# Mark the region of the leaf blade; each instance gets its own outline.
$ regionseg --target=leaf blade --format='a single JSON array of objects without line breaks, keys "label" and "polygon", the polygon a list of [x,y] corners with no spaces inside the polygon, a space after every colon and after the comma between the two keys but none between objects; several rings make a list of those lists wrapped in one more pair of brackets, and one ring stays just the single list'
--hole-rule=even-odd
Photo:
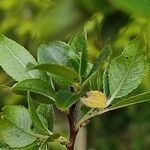
[{"label": "leaf blade", "polygon": [[72,53],[72,50],[69,45],[65,43],[60,41],[55,41],[57,42],[52,42],[48,44],[44,44],[40,45],[40,47],[38,49],[38,62],[41,64],[45,64],[49,63],[56,64],[64,65],[68,66],[71,65],[70,62],[69,54]]},{"label": "leaf blade", "polygon": [[[142,42],[141,38],[137,38],[133,40],[128,47],[126,47],[120,56],[113,59],[109,67],[108,74],[110,91],[111,95],[111,99],[122,97],[128,94],[133,90],[141,83],[143,74],[144,74],[144,67],[145,57],[144,55],[145,49]],[[131,83],[132,81],[132,85]]]},{"label": "leaf blade", "polygon": [[[68,44],[65,43],[60,41],[55,41],[57,42],[52,42],[48,44],[42,44],[38,49],[38,60],[39,64],[49,64],[47,63],[62,65],[70,67],[72,67],[72,62],[74,61],[72,57],[74,57],[75,54]],[[67,82],[69,81],[59,76],[49,73],[48,74],[53,85],[53,81],[54,81],[58,84],[64,87],[68,86],[69,85],[73,83]]]},{"label": "leaf blade", "polygon": [[66,90],[61,90],[57,92],[56,95],[56,105],[60,110],[64,111],[68,110],[68,108],[72,106],[72,105],[78,101],[79,97],[79,95],[75,94],[70,91]]},{"label": "leaf blade", "polygon": [[[27,109],[23,107],[19,106],[5,106],[3,109],[3,116],[0,120],[0,138],[7,144],[11,147],[14,148],[18,147],[16,148],[24,147],[28,145],[33,143],[36,139],[36,137],[32,135],[31,127],[32,123],[32,121],[30,117],[30,115]],[[21,138],[22,140],[19,139]]]},{"label": "leaf blade", "polygon": [[[101,80],[100,82],[101,78],[101,66],[105,61],[105,59],[106,61],[108,57],[109,58],[112,53],[110,48],[111,47],[107,46],[102,49],[102,53],[99,55],[90,71],[82,85],[82,90],[89,89],[86,91],[91,90],[99,90],[101,85],[100,86]],[[90,88],[87,87],[90,86]]]},{"label": "leaf blade", "polygon": [[30,65],[37,64],[35,60],[31,54],[23,47],[14,41],[0,34],[0,54],[1,52],[0,59],[0,65],[6,72],[6,73],[12,77],[17,81],[19,81],[30,78],[39,78],[40,76],[40,75],[38,71],[27,71],[27,66]]},{"label": "leaf blade", "polygon": [[87,46],[86,41],[87,43],[86,34],[83,32],[79,32],[81,33],[78,33],[71,39],[69,43],[72,49],[75,51],[76,55],[78,55],[78,60],[77,65],[78,63],[77,72],[78,72],[80,77],[83,78],[85,75],[87,67]]},{"label": "leaf blade", "polygon": [[79,82],[79,80],[80,80],[78,75],[75,71],[68,67],[62,66],[64,65],[52,64],[40,64],[42,65],[38,65],[32,68],[33,69],[37,69],[51,73],[59,76],[70,81],[75,82]]},{"label": "leaf blade", "polygon": [[50,135],[51,133],[44,124],[41,120],[38,113],[37,112],[34,105],[32,99],[31,101],[30,92],[27,93],[28,105],[31,117],[33,121],[34,128],[38,133],[43,134]]},{"label": "leaf blade", "polygon": [[91,75],[92,76],[93,73],[97,70],[99,69],[97,68],[101,68],[100,67],[105,60],[112,54],[111,50],[109,46],[105,46],[102,50],[102,53],[99,55],[94,64],[87,77],[88,79]]},{"label": "leaf blade", "polygon": [[47,121],[48,129],[52,132],[53,132],[55,120],[55,115],[54,110],[52,105],[40,104],[37,108],[37,110],[36,110],[38,114],[42,115],[46,120]]},{"label": "leaf blade", "polygon": [[14,85],[12,88],[13,91],[18,94],[26,94],[28,90],[29,91],[30,91],[34,93],[37,93],[46,97],[49,99],[49,103],[53,103],[55,100],[55,96],[53,88],[46,82],[40,79],[27,79],[22,81],[21,81]]},{"label": "leaf blade", "polygon": [[148,101],[150,101],[150,92],[144,92],[144,93],[136,95],[137,96],[133,96],[129,98],[125,99],[113,104],[109,109],[113,109],[112,110],[125,107],[128,106],[140,103]]}]

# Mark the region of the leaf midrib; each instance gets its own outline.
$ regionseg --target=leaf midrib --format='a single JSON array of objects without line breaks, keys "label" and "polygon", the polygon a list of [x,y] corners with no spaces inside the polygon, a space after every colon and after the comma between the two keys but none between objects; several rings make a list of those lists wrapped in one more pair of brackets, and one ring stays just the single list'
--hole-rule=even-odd
[{"label": "leaf midrib", "polygon": [[[118,87],[111,97],[110,99],[114,99],[122,87],[130,71],[130,70],[134,63],[135,59],[135,56],[138,54],[135,54],[128,69],[123,79],[122,78],[122,82],[121,82],[119,87],[118,85]],[[137,47],[138,49],[138,46]],[[137,52],[137,49],[136,50]]]},{"label": "leaf midrib", "polygon": [[53,100],[55,99],[51,96],[45,93],[34,90],[30,88],[22,88],[24,89],[20,88],[15,90],[22,91],[29,91],[37,93],[49,98]]},{"label": "leaf midrib", "polygon": [[[21,65],[21,67],[22,65],[25,70],[26,70],[26,66],[22,63],[16,55],[11,51],[10,47],[6,44],[5,43],[4,41],[1,41],[3,44],[8,50],[16,59]],[[25,71],[30,74],[29,75],[33,78],[35,78],[35,75],[30,72],[32,71]]]},{"label": "leaf midrib", "polygon": [[30,132],[28,132],[23,129],[14,123],[9,119],[5,116],[4,119],[7,119],[11,124],[19,129],[23,132],[27,134],[36,138],[37,138],[34,134],[33,132],[33,134]]}]

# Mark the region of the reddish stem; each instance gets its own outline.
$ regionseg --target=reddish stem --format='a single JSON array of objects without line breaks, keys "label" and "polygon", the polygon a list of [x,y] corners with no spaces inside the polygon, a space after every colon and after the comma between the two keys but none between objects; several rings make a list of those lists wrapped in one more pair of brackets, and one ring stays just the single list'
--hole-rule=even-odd
[{"label": "reddish stem", "polygon": [[74,146],[77,134],[79,130],[75,128],[75,107],[77,106],[73,105],[70,109],[69,111],[68,118],[70,130],[70,135],[69,142],[66,146],[67,150],[74,150]]}]

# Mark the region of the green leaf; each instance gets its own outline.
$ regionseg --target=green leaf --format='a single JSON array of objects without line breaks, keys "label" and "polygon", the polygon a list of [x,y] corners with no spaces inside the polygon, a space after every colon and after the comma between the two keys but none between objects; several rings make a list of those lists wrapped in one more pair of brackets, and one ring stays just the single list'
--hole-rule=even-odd
[{"label": "green leaf", "polygon": [[87,42],[85,33],[79,33],[77,34],[71,39],[69,43],[71,47],[75,52],[77,56],[78,59],[77,60],[78,67],[76,69],[78,70],[76,70],[79,74],[79,75],[82,79],[85,75],[87,67],[87,46],[86,42]]},{"label": "green leaf", "polygon": [[54,84],[58,89],[62,89],[67,88],[71,86],[72,86],[73,82],[63,78],[57,75],[52,74],[50,75],[52,78],[52,80]]},{"label": "green leaf", "polygon": [[[38,62],[41,64],[46,64],[50,63],[53,64],[57,64],[66,66],[70,66],[71,68],[72,64],[72,61],[74,60],[72,60],[75,55],[75,54],[68,44],[67,44],[63,42],[58,41],[56,42],[52,42],[48,44],[42,44],[38,49]],[[54,81],[60,85],[63,85],[65,87],[69,85],[71,85],[71,84],[68,80],[64,80],[66,79],[59,77],[61,76],[54,75],[49,73],[48,75],[49,75],[51,79],[56,80]]]},{"label": "green leaf", "polygon": [[43,134],[50,135],[51,133],[44,124],[40,118],[40,117],[36,110],[32,100],[31,99],[30,94],[28,91],[27,97],[28,101],[28,105],[30,113],[33,123],[35,131],[36,131],[41,134]]},{"label": "green leaf", "polygon": [[103,92],[108,98],[110,93],[109,88],[109,84],[108,71],[108,67],[109,67],[108,65],[103,74]]},{"label": "green leaf", "polygon": [[24,147],[18,148],[12,148],[8,146],[8,145],[4,143],[0,143],[0,150],[13,150],[11,149],[16,150],[37,150],[39,146],[38,142],[36,141],[34,142],[33,143],[28,145]]},{"label": "green leaf", "polygon": [[36,139],[35,135],[34,137],[31,130],[32,123],[32,119],[31,121],[30,115],[27,109],[23,107],[19,106],[7,106],[3,108],[3,114],[0,120],[0,139],[5,143],[12,148],[19,148],[24,147],[28,145],[33,143]]},{"label": "green leaf", "polygon": [[0,138],[0,146],[1,150],[9,150],[10,148],[7,144],[2,141],[1,140]]},{"label": "green leaf", "polygon": [[136,2],[138,1],[136,0],[125,0],[127,1],[121,0],[113,0],[111,1],[114,6],[122,10],[131,14],[132,14],[148,18],[150,17],[150,1],[148,0],[144,0]]},{"label": "green leaf", "polygon": [[41,64],[46,64],[48,63],[57,64],[69,66],[71,65],[70,61],[70,57],[69,56],[73,55],[72,52],[73,54],[72,48],[71,50],[70,46],[63,42],[58,41],[56,42],[52,42],[49,44],[42,44],[38,49],[38,62]]},{"label": "green leaf", "polygon": [[54,110],[52,105],[40,104],[37,108],[37,113],[43,117],[44,117],[44,118],[46,121],[47,126],[50,131],[53,132],[54,125],[55,121],[55,117]]},{"label": "green leaf", "polygon": [[112,104],[112,106],[108,108],[111,110],[118,109],[124,107],[125,107],[136,104],[148,101],[150,101],[150,92],[144,92],[146,93],[139,94],[135,96],[133,96],[129,98],[122,100],[119,101],[119,102]]},{"label": "green leaf", "polygon": [[108,57],[112,54],[111,50],[109,46],[105,46],[102,50],[102,51],[99,56],[96,60],[94,64],[93,65],[93,66],[88,75],[87,78],[91,77],[98,69],[99,71],[99,69],[104,62],[105,61],[106,61]]},{"label": "green leaf", "polygon": [[12,150],[37,150],[39,146],[38,142],[35,142],[25,147],[20,148],[16,148]]},{"label": "green leaf", "polygon": [[55,64],[40,64],[42,65],[38,65],[32,68],[33,69],[37,69],[51,73],[59,76],[67,80],[74,82],[79,82],[79,77],[77,73],[73,70],[72,69],[61,65]]},{"label": "green leaf", "polygon": [[20,81],[25,79],[34,78],[39,78],[40,74],[39,75],[39,71],[29,71],[27,70],[27,66],[32,66],[36,64],[37,64],[35,60],[31,54],[23,47],[12,40],[0,34],[0,66],[5,70],[7,74],[14,78],[16,81]]},{"label": "green leaf", "polygon": [[41,101],[43,102],[48,103],[52,103],[56,100],[54,100],[55,95],[54,97],[54,91],[50,85],[46,82],[42,80],[38,79],[28,79],[21,81],[14,85],[13,88],[12,88],[15,93],[20,94],[25,94],[26,96],[27,91],[30,91],[35,94],[32,94],[35,96],[36,94],[34,93],[37,93],[44,96],[48,98],[48,101]]},{"label": "green leaf", "polygon": [[60,137],[60,134],[57,133],[52,135],[48,138],[48,142],[53,142]]},{"label": "green leaf", "polygon": [[109,46],[107,46],[103,48],[102,51],[102,52],[96,60],[94,64],[86,78],[87,79],[83,82],[82,87],[83,92],[84,90],[88,91],[93,89],[94,90],[100,90],[101,88],[101,77],[102,65],[108,58],[112,53]]},{"label": "green leaf", "polygon": [[70,91],[66,90],[61,90],[57,92],[56,95],[56,105],[60,110],[64,111],[69,110],[67,109],[73,105],[73,104],[79,100],[79,95],[75,94]]},{"label": "green leaf", "polygon": [[113,59],[109,67],[108,73],[109,79],[109,85],[110,89],[111,99],[112,101],[115,97],[116,98],[122,97],[126,95],[136,88],[141,83],[144,71],[144,66],[145,58],[144,54],[145,52],[144,43],[142,39],[140,37],[133,40],[128,47],[126,47],[120,56]]}]

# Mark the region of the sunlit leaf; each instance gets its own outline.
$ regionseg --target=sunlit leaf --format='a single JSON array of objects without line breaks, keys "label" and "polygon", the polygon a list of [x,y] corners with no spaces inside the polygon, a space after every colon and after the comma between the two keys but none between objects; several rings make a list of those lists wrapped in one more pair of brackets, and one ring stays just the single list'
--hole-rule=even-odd
[{"label": "sunlit leaf", "polygon": [[109,82],[110,92],[113,100],[114,97],[115,98],[122,97],[126,95],[136,88],[141,83],[144,72],[145,53],[145,47],[143,41],[141,37],[138,37],[131,42],[128,47],[126,47],[120,56],[113,59],[110,64],[108,72]]},{"label": "sunlit leaf", "polygon": [[34,78],[39,78],[40,75],[38,71],[28,71],[27,68],[28,66],[32,66],[36,64],[37,64],[35,60],[31,54],[23,47],[14,41],[2,35],[0,35],[0,66],[5,70],[7,74],[14,78],[16,81],[20,81],[25,79]]}]

